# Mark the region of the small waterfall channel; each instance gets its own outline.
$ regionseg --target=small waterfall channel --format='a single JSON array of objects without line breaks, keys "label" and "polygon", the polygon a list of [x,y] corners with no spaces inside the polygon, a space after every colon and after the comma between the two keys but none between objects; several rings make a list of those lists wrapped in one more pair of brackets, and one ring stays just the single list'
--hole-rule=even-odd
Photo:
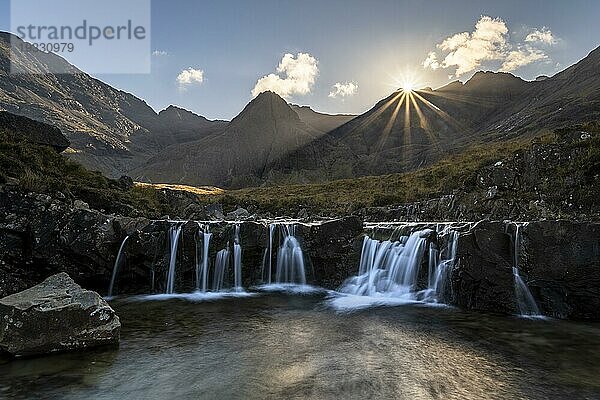
[{"label": "small waterfall channel", "polygon": [[[302,286],[307,284],[305,257],[300,241],[297,236],[296,229],[297,225],[292,222],[279,222],[269,224],[269,232],[268,245],[264,253],[262,268],[262,272],[263,282],[268,285],[272,284],[279,285],[298,285]],[[274,237],[278,230],[281,244],[277,247],[275,277],[274,282],[272,278],[273,272],[273,259],[275,255],[273,249]]]},{"label": "small waterfall channel", "polygon": [[179,239],[181,235],[183,224],[177,223],[169,229],[170,246],[170,250],[169,267],[167,275],[166,294],[173,294],[175,291],[176,265],[177,261],[177,252],[179,243]]},{"label": "small waterfall channel", "polygon": [[117,276],[119,272],[122,268],[122,265],[125,261],[125,250],[128,239],[129,241],[129,236],[126,236],[120,246],[114,266],[107,295],[110,299],[113,295],[114,291],[114,287]]},{"label": "small waterfall channel", "polygon": [[516,301],[520,316],[531,317],[539,317],[543,316],[540,312],[539,308],[529,288],[521,276],[519,268],[520,262],[520,256],[522,237],[520,224],[516,223],[514,225],[514,233],[512,237],[513,241],[513,265],[512,270],[513,272]]},{"label": "small waterfall channel", "polygon": [[209,259],[209,250],[212,233],[210,231],[210,224],[202,224],[198,223],[199,231],[198,229],[196,240],[196,289],[205,293],[208,289]]}]

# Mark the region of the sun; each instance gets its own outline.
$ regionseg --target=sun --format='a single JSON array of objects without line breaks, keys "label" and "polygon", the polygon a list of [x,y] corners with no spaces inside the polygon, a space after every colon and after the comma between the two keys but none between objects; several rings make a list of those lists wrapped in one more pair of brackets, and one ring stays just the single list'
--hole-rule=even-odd
[{"label": "sun", "polygon": [[414,91],[417,87],[417,85],[412,81],[406,80],[402,82],[401,88],[403,91],[404,92],[409,93]]},{"label": "sun", "polygon": [[408,68],[403,71],[396,72],[395,74],[389,74],[391,81],[387,84],[395,89],[407,94],[412,93],[417,91],[424,86],[422,84],[421,76],[413,70]]}]

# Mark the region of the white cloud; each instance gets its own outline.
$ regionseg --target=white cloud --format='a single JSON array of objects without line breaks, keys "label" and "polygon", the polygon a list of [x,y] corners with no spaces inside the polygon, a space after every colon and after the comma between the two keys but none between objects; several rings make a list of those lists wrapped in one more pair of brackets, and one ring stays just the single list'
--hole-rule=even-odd
[{"label": "white cloud", "polygon": [[189,67],[181,72],[177,77],[177,82],[182,90],[186,89],[190,85],[199,85],[203,83],[204,79],[204,71],[200,69],[196,69]]},{"label": "white cloud", "polygon": [[152,55],[157,57],[166,56],[170,54],[166,51],[160,50],[154,50],[152,53]]},{"label": "white cloud", "polygon": [[533,48],[529,46],[526,46],[509,52],[500,69],[500,71],[505,72],[510,72],[515,70],[523,66],[528,65],[534,62],[541,60],[547,59],[548,57],[545,53],[538,49]]},{"label": "white cloud", "polygon": [[499,59],[502,55],[506,48],[508,29],[504,21],[498,18],[492,18],[488,16],[482,16],[476,24],[473,33],[465,32],[454,35],[446,39],[437,46],[440,50],[449,52],[445,57],[441,64],[442,68],[456,67],[455,75],[459,76],[474,70],[480,66],[483,61]]},{"label": "white cloud", "polygon": [[289,53],[284,55],[275,73],[264,76],[258,80],[252,92],[254,97],[265,91],[272,91],[287,99],[296,94],[305,95],[311,92],[318,74],[318,59],[307,53],[298,53],[296,57]]},{"label": "white cloud", "polygon": [[554,44],[556,40],[548,28],[536,29],[526,36],[525,43],[510,43],[509,30],[505,21],[500,18],[493,18],[489,16],[481,16],[475,25],[475,29],[471,32],[464,32],[455,34],[443,40],[437,47],[444,56],[442,61],[438,61],[438,55],[435,51],[429,52],[427,57],[423,62],[423,67],[432,69],[432,70],[453,68],[455,72],[450,76],[458,77],[482,67],[485,62],[497,62],[501,63],[500,71],[512,71],[518,68],[549,57],[542,50],[536,47],[537,44]]},{"label": "white cloud", "polygon": [[557,43],[557,41],[550,29],[544,27],[540,29],[536,29],[527,35],[525,39],[526,42],[533,43],[538,42],[547,45],[552,45]]},{"label": "white cloud", "polygon": [[329,98],[335,98],[342,97],[342,98],[355,95],[358,91],[358,85],[354,82],[346,82],[344,83],[338,82],[333,85],[330,93],[329,94]]},{"label": "white cloud", "polygon": [[436,70],[440,68],[440,64],[437,58],[437,56],[435,52],[429,52],[427,57],[423,63],[423,67],[426,68],[431,68],[432,70]]}]

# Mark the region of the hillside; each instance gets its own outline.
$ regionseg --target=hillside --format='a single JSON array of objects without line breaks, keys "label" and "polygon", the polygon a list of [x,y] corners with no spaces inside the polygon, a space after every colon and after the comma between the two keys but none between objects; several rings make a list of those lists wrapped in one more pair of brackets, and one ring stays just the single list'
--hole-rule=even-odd
[{"label": "hillside", "polygon": [[562,218],[598,219],[600,215],[596,194],[600,187],[600,122],[563,129],[536,139],[521,138],[491,145],[472,146],[462,153],[445,158],[428,167],[413,172],[347,179],[315,184],[276,186],[231,190],[219,195],[200,197],[205,204],[221,203],[226,213],[241,206],[260,215],[316,215],[331,216],[357,213],[375,220],[475,220],[483,218],[501,219]]},{"label": "hillside", "polygon": [[399,90],[376,104],[372,109],[339,127],[320,139],[273,163],[262,177],[263,181],[273,184],[283,184],[299,182],[321,182],[336,177],[356,177],[414,170],[431,164],[442,158],[459,152],[475,144],[503,141],[523,136],[534,136],[554,129],[597,119],[600,115],[600,76],[599,72],[600,47],[577,64],[550,78],[528,82],[508,73],[478,72],[464,84],[457,81],[436,90],[426,89],[405,93]]},{"label": "hillside", "polygon": [[195,185],[208,185],[232,187],[242,187],[258,183],[257,177],[263,174],[267,165],[304,145],[313,141],[324,134],[301,121],[298,115],[281,97],[271,92],[264,92],[251,101],[239,115],[231,121],[221,133],[196,141],[176,146],[172,146],[157,156],[151,159],[143,166],[132,171],[132,175],[139,180],[160,183],[183,183]]},{"label": "hillside", "polygon": [[333,130],[355,118],[357,115],[343,114],[328,114],[315,111],[308,106],[302,106],[291,104],[290,106],[298,115],[301,121],[315,129],[325,133]]},{"label": "hillside", "polygon": [[[187,114],[184,126],[172,124],[171,110],[167,110],[166,115],[159,115],[142,100],[130,94],[114,88],[79,70],[57,55],[40,52],[23,54],[16,59],[25,60],[19,68],[32,73],[10,75],[10,47],[11,37],[17,41],[21,40],[5,32],[0,32],[0,109],[56,126],[64,133],[71,142],[70,157],[79,161],[88,168],[101,171],[107,175],[118,177],[156,153],[166,145],[190,138],[190,131],[196,132],[192,139],[200,138],[207,129],[209,133],[222,126],[221,122],[212,123],[204,118]],[[47,74],[49,64],[55,70],[65,71],[65,74]],[[174,125],[178,130],[178,139],[172,139]]]}]

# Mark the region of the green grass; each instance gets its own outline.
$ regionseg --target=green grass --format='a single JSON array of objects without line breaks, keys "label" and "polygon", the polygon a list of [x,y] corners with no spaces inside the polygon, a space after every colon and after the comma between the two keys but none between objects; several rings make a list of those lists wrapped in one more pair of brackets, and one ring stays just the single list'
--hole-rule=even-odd
[{"label": "green grass", "polygon": [[252,207],[264,212],[279,213],[290,210],[298,210],[305,208],[311,211],[326,213],[352,212],[361,208],[406,203],[433,198],[459,190],[467,191],[475,189],[478,170],[482,168],[526,148],[530,145],[530,140],[516,140],[471,148],[462,154],[449,157],[427,168],[409,173],[375,176],[338,180],[326,183],[252,188],[228,191],[221,195],[201,196],[202,201],[207,203],[220,202],[227,208],[238,206]]},{"label": "green grass", "polygon": [[[426,200],[457,192],[464,193],[484,193],[486,189],[477,187],[477,175],[484,167],[492,165],[501,160],[510,160],[531,150],[534,144],[557,144],[567,152],[571,151],[574,155],[568,162],[554,165],[546,173],[548,177],[534,186],[503,194],[506,198],[524,205],[541,197],[555,210],[568,209],[570,202],[578,205],[579,209],[573,212],[597,212],[597,194],[600,189],[598,174],[600,170],[600,134],[600,124],[592,123],[533,138],[523,138],[504,142],[475,146],[460,154],[448,157],[431,166],[414,172],[338,180],[326,183],[250,188],[227,191],[223,194],[200,196],[202,203],[222,203],[226,212],[239,206],[251,209],[259,213],[282,214],[293,214],[303,209],[322,215],[336,215],[348,213],[367,207],[387,206]],[[579,137],[581,130],[593,133],[593,137],[588,141],[572,140]],[[574,187],[568,183],[573,181],[580,184]],[[573,201],[564,201],[572,195]]]},{"label": "green grass", "polygon": [[[530,152],[534,143],[553,144],[569,155],[567,162],[556,163],[550,162],[543,178],[532,187],[526,187],[503,195],[523,205],[541,198],[555,210],[573,212],[598,213],[597,195],[600,191],[600,122],[562,130],[532,139],[521,139],[473,147],[462,153],[444,159],[431,166],[414,172],[338,180],[326,183],[262,187],[223,191],[191,188],[179,185],[176,190],[188,192],[189,198],[203,205],[221,203],[227,213],[240,205],[259,214],[292,215],[304,209],[315,215],[338,215],[351,213],[363,208],[403,204],[430,199],[453,193],[480,193],[486,189],[477,186],[477,178],[482,169],[501,160],[517,159]],[[133,216],[141,215],[156,218],[165,215],[177,215],[176,200],[165,194],[173,188],[148,185],[137,185],[130,189],[124,189],[114,180],[109,179],[96,172],[88,171],[84,167],[47,147],[7,141],[0,131],[0,183],[18,178],[20,189],[52,194],[60,192],[71,198],[85,201],[93,208]],[[590,140],[580,141],[581,130],[592,133]],[[576,204],[578,209],[574,210],[570,204]]]},{"label": "green grass", "polygon": [[128,190],[120,187],[117,181],[106,178],[98,172],[89,171],[79,164],[66,158],[49,147],[17,142],[6,141],[8,137],[0,132],[0,183],[15,182],[21,190],[52,194],[61,193],[68,197],[81,200],[87,203],[93,208],[128,215],[158,215],[165,212],[168,207],[160,202],[157,191],[153,189],[135,187]]}]

